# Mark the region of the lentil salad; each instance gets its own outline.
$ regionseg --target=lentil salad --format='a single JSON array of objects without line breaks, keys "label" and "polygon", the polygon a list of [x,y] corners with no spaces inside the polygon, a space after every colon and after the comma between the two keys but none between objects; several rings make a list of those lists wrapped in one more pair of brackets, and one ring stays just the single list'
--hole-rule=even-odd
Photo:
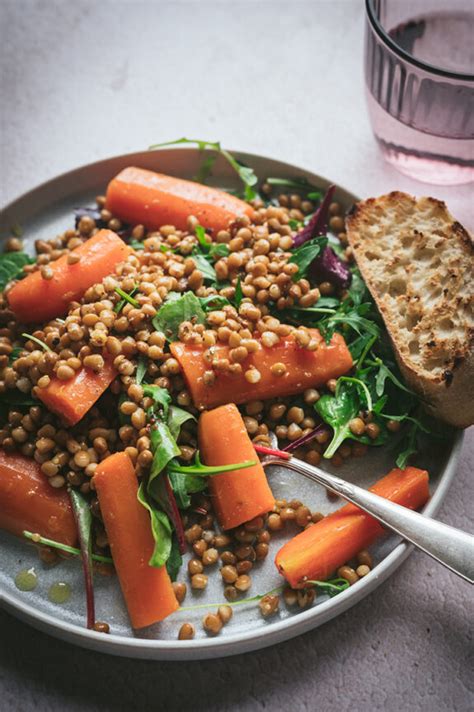
[{"label": "lentil salad", "polygon": [[[91,477],[98,465],[117,449],[130,455],[140,479],[147,478],[154,455],[147,428],[153,398],[144,394],[149,383],[171,393],[173,406],[198,416],[178,362],[169,352],[165,333],[149,327],[170,292],[185,295],[191,290],[202,301],[215,295],[228,302],[207,311],[207,324],[180,322],[177,339],[183,343],[201,339],[206,347],[228,341],[232,352],[254,336],[255,326],[269,349],[290,330],[302,349],[312,350],[310,326],[295,324],[293,309],[309,309],[326,296],[342,302],[345,294],[338,284],[293,277],[297,275],[285,237],[294,238],[306,214],[311,214],[318,205],[296,192],[278,195],[279,206],[257,198],[252,201],[259,216],[254,223],[243,216],[232,224],[226,235],[213,234],[213,242],[228,246],[229,254],[206,261],[214,267],[220,288],[215,287],[196,266],[203,254],[192,215],[185,230],[147,230],[140,226],[126,226],[133,250],[123,270],[89,289],[77,305],[72,305],[63,322],[55,319],[31,331],[31,336],[48,346],[56,357],[32,340],[19,337],[25,327],[17,325],[13,334],[3,340],[14,349],[23,349],[3,373],[8,391],[33,396],[48,384],[44,376],[67,381],[82,367],[101,373],[110,352],[119,375],[96,406],[70,431],[61,419],[37,403],[12,408],[2,432],[3,450],[20,452],[36,460],[54,488],[61,489],[70,483],[90,499],[94,514],[95,547],[107,552],[107,542]],[[275,430],[284,448],[317,430],[313,438],[299,445],[298,454],[317,464],[331,439],[331,428],[314,406],[323,397],[333,397],[338,384],[330,378],[324,387],[306,389],[301,396],[249,401],[241,407],[246,428],[254,443],[268,444],[268,430]],[[252,539],[251,549],[266,543],[264,534],[282,527],[286,521],[311,524],[303,504],[296,501],[276,503],[274,512],[263,522],[251,523],[234,538]],[[349,423],[350,432],[365,441],[343,441],[332,455],[334,465],[351,455],[360,455],[380,435],[378,418],[363,409]],[[78,228],[46,248],[40,244],[38,265],[27,266],[25,272],[42,270],[60,256],[87,239],[100,227],[89,214],[79,219]],[[180,463],[192,463],[197,445],[194,420],[186,421],[179,438]],[[238,578],[224,583],[245,592],[253,553],[226,565],[237,569]],[[215,564],[217,548],[201,537],[192,545],[200,543],[202,568]],[[192,500],[205,525],[210,499],[199,493]],[[109,218],[107,228],[122,229],[117,217],[108,214],[99,197],[100,221]],[[210,363],[209,375],[241,362],[237,351],[227,365]],[[334,218],[342,218],[334,202],[331,206],[333,230],[338,229]],[[387,420],[388,432],[399,428],[400,419]],[[263,284],[261,266],[252,271],[254,264],[267,266],[267,283]],[[225,284],[224,270],[230,266],[231,284]],[[206,576],[197,564],[191,576]],[[261,185],[262,198],[268,196],[269,186]],[[119,415],[109,417],[119,399]],[[247,381],[258,383],[252,368]],[[279,266],[278,273],[270,271],[273,259]],[[281,294],[276,300],[276,290],[268,294],[275,283]],[[260,241],[267,241],[269,251],[265,252]],[[41,271],[42,278],[48,280],[50,273]],[[196,589],[203,584],[203,578],[198,578]],[[234,296],[241,290],[239,305]],[[119,341],[121,352],[113,353]],[[114,309],[125,299],[120,311]]]}]

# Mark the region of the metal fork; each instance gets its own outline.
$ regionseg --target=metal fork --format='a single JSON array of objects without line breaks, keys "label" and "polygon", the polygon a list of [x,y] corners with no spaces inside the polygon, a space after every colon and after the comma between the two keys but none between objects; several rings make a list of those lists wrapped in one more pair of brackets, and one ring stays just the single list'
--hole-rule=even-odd
[{"label": "metal fork", "polygon": [[[344,499],[356,505],[421,550],[468,582],[474,585],[474,536],[399,505],[309,464],[288,453],[288,459],[267,455],[260,459],[264,468],[275,465],[286,467],[323,486]],[[278,442],[275,433],[270,433],[271,448],[278,449]]]}]

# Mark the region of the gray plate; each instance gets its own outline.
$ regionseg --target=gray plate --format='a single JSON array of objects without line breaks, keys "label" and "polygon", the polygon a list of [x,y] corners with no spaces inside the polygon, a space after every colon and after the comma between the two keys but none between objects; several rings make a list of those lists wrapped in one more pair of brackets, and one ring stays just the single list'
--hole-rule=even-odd
[{"label": "gray plate", "polygon": [[[369,575],[332,600],[320,595],[311,609],[300,611],[288,611],[282,603],[280,614],[269,620],[262,619],[254,603],[235,607],[233,618],[217,638],[207,638],[200,623],[202,616],[218,602],[224,602],[219,572],[210,576],[208,589],[200,595],[188,594],[184,605],[204,604],[202,610],[179,611],[162,623],[148,629],[138,637],[130,628],[116,577],[95,576],[97,619],[109,622],[112,633],[107,636],[84,629],[85,605],[81,568],[77,561],[69,560],[51,568],[42,564],[31,546],[4,533],[0,533],[0,600],[7,610],[43,631],[85,647],[113,654],[139,658],[172,660],[220,657],[259,649],[290,638],[318,626],[346,610],[380,585],[405,559],[412,549],[394,536],[387,536],[371,549],[376,565]],[[67,173],[44,184],[18,199],[5,209],[0,224],[1,237],[8,236],[11,226],[19,223],[30,246],[34,239],[50,238],[72,225],[72,208],[93,204],[95,195],[104,192],[107,182],[120,170],[129,165],[136,165],[187,178],[196,174],[200,158],[197,150],[172,149],[156,152],[141,152],[98,162]],[[462,442],[460,433],[453,440],[419,454],[417,464],[429,469],[432,496],[424,512],[430,516],[435,514],[445,496],[456,469]],[[284,468],[274,468],[268,473],[276,498],[300,498],[315,511],[330,512],[342,504],[328,499],[324,490]],[[373,449],[363,460],[350,459],[337,472],[350,481],[368,487],[393,466],[394,454],[387,448]],[[326,179],[294,166],[255,155],[236,154],[262,176],[294,177],[303,176],[318,186],[325,188],[330,184]],[[252,570],[252,587],[247,595],[263,593],[282,583],[273,563],[274,555],[285,539],[294,532],[287,530],[286,535],[273,536],[269,558]],[[19,570],[34,566],[40,582],[34,592],[24,593],[16,589],[14,579]],[[60,580],[72,585],[72,598],[62,606],[50,603],[47,596],[49,585]],[[215,165],[214,183],[224,187],[238,187],[235,175],[225,161],[219,159]],[[176,641],[178,629],[183,621],[192,621],[196,627],[196,638],[191,641]],[[347,208],[356,200],[355,196],[339,188],[336,198]],[[187,578],[184,567],[182,580]]]}]

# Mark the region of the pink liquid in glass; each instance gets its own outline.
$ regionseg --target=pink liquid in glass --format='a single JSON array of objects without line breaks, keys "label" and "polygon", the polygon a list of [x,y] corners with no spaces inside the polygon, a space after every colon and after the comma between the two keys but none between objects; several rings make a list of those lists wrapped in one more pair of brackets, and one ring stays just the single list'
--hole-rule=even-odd
[{"label": "pink liquid in glass", "polygon": [[[407,3],[367,0],[369,19],[371,10],[380,20],[379,30],[369,21],[367,30],[365,59],[367,100],[374,133],[385,158],[400,171],[424,182],[448,185],[474,181],[474,75],[474,46],[474,5],[469,4],[473,11],[437,11],[405,19],[397,16],[401,9],[407,10]],[[420,3],[413,0],[411,9],[415,12]],[[425,0],[424,7],[431,4]]]}]

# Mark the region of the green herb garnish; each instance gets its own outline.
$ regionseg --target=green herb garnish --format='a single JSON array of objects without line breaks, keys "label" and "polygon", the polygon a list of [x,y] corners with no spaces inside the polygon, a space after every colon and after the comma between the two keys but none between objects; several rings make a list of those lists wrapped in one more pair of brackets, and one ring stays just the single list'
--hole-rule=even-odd
[{"label": "green herb garnish", "polygon": [[8,252],[0,254],[0,291],[3,291],[9,282],[15,279],[19,279],[24,276],[23,268],[26,265],[34,263],[33,259],[23,252]]},{"label": "green herb garnish", "polygon": [[176,292],[169,293],[167,299],[153,319],[152,322],[155,329],[164,333],[168,341],[172,341],[177,340],[180,326],[183,321],[190,321],[193,323],[204,324],[206,319],[204,310],[199,299],[193,292],[189,291],[181,295]]},{"label": "green herb garnish", "polygon": [[23,333],[20,335],[26,339],[30,340],[34,342],[38,345],[45,351],[51,351],[51,348],[44,342],[38,338],[33,335],[27,333]]},{"label": "green herb garnish", "polygon": [[131,291],[130,293],[125,292],[124,290],[117,286],[114,291],[122,298],[115,306],[113,310],[117,313],[119,313],[127,302],[136,308],[139,306],[139,302],[132,297],[138,290],[137,284]]},{"label": "green herb garnish", "polygon": [[213,165],[219,153],[225,158],[236,172],[244,185],[244,199],[251,200],[258,196],[254,188],[258,181],[258,179],[253,170],[233,157],[231,153],[221,147],[220,142],[213,142],[196,139],[181,138],[177,140],[152,145],[148,148],[152,150],[168,146],[184,144],[189,144],[196,145],[203,153],[208,150],[216,152],[215,156],[209,156],[205,158],[205,161],[196,177],[197,182],[205,182],[212,169]]},{"label": "green herb garnish", "polygon": [[292,255],[288,261],[290,263],[295,263],[298,267],[298,272],[293,276],[293,280],[296,281],[305,277],[310,266],[315,258],[319,256],[327,245],[328,241],[327,237],[316,237],[306,242],[302,245],[292,251]]}]

